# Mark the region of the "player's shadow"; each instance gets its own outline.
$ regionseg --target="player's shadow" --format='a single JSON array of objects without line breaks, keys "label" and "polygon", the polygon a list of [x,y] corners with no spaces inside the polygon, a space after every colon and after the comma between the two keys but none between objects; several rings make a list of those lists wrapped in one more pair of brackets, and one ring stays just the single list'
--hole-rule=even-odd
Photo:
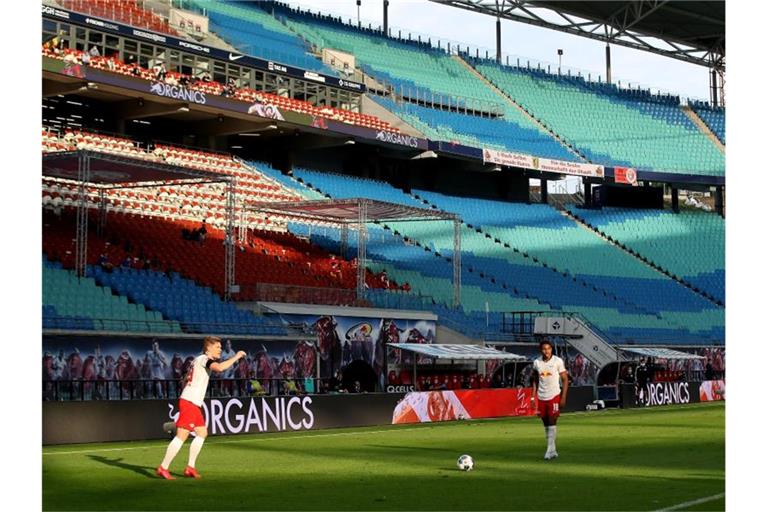
[{"label": "player's shadow", "polygon": [[132,471],[148,478],[155,478],[153,468],[149,467],[130,464],[123,462],[123,458],[111,459],[102,456],[94,455],[89,455],[88,457],[93,460],[100,463],[126,470]]}]

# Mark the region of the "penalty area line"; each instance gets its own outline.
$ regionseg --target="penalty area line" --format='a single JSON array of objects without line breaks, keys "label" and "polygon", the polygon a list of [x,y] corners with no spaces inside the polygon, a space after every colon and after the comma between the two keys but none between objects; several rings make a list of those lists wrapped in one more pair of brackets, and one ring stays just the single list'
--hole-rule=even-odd
[{"label": "penalty area line", "polygon": [[685,502],[661,509],[655,512],[669,512],[684,509],[693,506],[705,503],[719,499],[725,496],[725,492],[723,492],[718,494]]}]

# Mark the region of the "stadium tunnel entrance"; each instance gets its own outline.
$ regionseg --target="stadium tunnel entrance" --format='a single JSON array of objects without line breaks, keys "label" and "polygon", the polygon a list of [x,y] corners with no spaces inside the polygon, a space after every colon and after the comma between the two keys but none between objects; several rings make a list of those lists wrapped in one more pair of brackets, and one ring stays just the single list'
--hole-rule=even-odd
[{"label": "stadium tunnel entrance", "polygon": [[[361,360],[356,360],[347,365],[342,371],[342,387],[350,392],[375,392],[377,379],[376,373],[371,365]],[[359,391],[356,390],[356,383],[359,382],[360,386]]]}]

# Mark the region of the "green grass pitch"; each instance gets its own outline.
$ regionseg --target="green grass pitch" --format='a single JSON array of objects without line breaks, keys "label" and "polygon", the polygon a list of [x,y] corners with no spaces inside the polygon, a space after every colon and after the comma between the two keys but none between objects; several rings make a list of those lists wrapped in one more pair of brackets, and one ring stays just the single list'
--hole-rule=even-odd
[{"label": "green grass pitch", "polygon": [[[544,462],[545,440],[540,421],[536,417],[391,427],[380,427],[208,438],[197,463],[203,480],[184,479],[180,474],[186,464],[188,441],[170,469],[180,479],[167,482],[154,477],[154,470],[162,458],[167,441],[48,447],[43,448],[43,506],[45,510],[572,510],[658,510],[722,494],[725,490],[725,407],[723,402],[685,406],[564,414],[558,423],[558,460]],[[675,510],[725,510],[725,500],[722,496]],[[474,456],[476,467],[466,474],[456,469],[455,461],[463,452]]]}]

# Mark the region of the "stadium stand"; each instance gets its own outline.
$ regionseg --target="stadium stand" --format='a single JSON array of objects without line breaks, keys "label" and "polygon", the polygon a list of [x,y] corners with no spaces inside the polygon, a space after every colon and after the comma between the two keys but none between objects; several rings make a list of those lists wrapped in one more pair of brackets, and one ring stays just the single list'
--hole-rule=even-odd
[{"label": "stadium stand", "polygon": [[[723,311],[671,280],[656,273],[546,205],[527,205],[468,199],[418,192],[427,197],[443,210],[458,212],[469,224],[462,230],[462,306],[466,315],[480,313],[475,320],[484,321],[485,301],[494,312],[564,310],[580,313],[610,338],[627,341],[696,343],[722,336]],[[445,223],[400,223],[372,233],[368,251],[392,277],[409,283],[415,294],[433,297],[437,303],[450,304],[452,267],[445,259],[452,257],[453,229]],[[419,206],[423,203],[383,182],[297,169],[293,174],[308,185],[334,197],[370,197]],[[315,234],[311,239],[320,245],[334,247],[340,235],[331,233],[325,241]],[[406,241],[418,241],[423,248],[391,243],[398,234]],[[487,219],[504,219],[519,229],[489,224]],[[484,224],[488,232],[477,233],[476,226]],[[472,209],[473,201],[480,201],[481,207]],[[289,230],[302,229],[291,223]],[[485,211],[487,218],[477,217]]]},{"label": "stadium stand", "polygon": [[568,210],[603,235],[607,236],[695,286],[707,291],[721,302],[725,301],[725,264],[724,257],[725,221],[720,215],[694,210],[683,210],[678,214],[662,210],[636,210],[620,208],[604,208],[600,210],[578,209],[571,205]]},{"label": "stadium stand", "polygon": [[178,32],[169,26],[168,20],[142,7],[143,2],[139,2],[135,0],[58,0],[64,8],[94,16],[112,20],[141,28],[172,35],[179,36]]},{"label": "stadium stand", "polygon": [[[722,324],[722,309],[698,295],[575,223],[549,205],[527,205],[484,200],[452,197],[423,191],[414,192],[441,208],[459,213],[465,221],[476,227],[480,227],[493,238],[524,251],[544,264],[576,278],[595,288],[615,297],[632,309],[658,316],[680,326],[702,332],[717,331]],[[686,322],[679,322],[684,315]]]},{"label": "stadium stand", "polygon": [[493,118],[443,110],[407,103],[398,103],[388,98],[371,97],[376,101],[389,110],[395,113],[408,123],[423,132],[429,139],[455,142],[474,147],[486,147],[562,160],[574,160],[577,158],[550,135],[543,132],[526,118],[515,108],[505,108],[503,117]]},{"label": "stadium stand", "polygon": [[[262,161],[245,162],[230,155],[163,144],[144,146],[122,136],[87,131],[42,129],[43,152],[84,149],[213,172],[237,178],[236,203],[363,197],[457,213],[462,219],[462,304],[453,309],[453,225],[449,222],[369,223],[366,306],[434,311],[445,324],[477,339],[501,333],[504,313],[516,311],[567,311],[581,315],[610,340],[618,343],[705,344],[724,340],[724,309],[675,279],[724,301],[723,221],[715,215],[607,208],[601,211],[567,209],[579,222],[550,206],[466,198],[419,190],[409,194],[380,181],[295,167],[289,177]],[[337,74],[315,56],[322,47],[352,53],[360,70],[389,86],[393,95],[371,98],[434,140],[498,149],[563,160],[582,160],[576,152],[597,163],[681,174],[724,177],[724,156],[684,113],[676,96],[662,96],[519,67],[504,66],[464,54],[453,55],[430,44],[384,36],[377,31],[348,25],[335,18],[303,12],[277,2],[194,2],[198,8],[205,8],[216,31],[241,51],[317,72]],[[89,234],[88,280],[76,286],[93,286],[132,306],[144,305],[145,323],[157,319],[157,328],[204,332],[213,326],[240,325],[229,332],[283,333],[264,319],[223,302],[225,188],[221,183],[108,191],[106,233]],[[347,254],[341,254],[341,230],[322,223],[305,224],[249,211],[243,214],[246,236],[238,242],[236,264],[238,299],[355,305],[356,241],[351,235]],[[399,131],[378,117],[324,106],[269,93],[170,72],[163,81],[250,103],[268,103],[282,109],[378,130]],[[75,184],[63,180],[43,179],[42,199],[50,229],[44,242],[48,273],[67,273],[73,266],[73,208],[78,194]],[[130,14],[141,6],[135,2],[71,1],[63,6],[150,29],[151,17]],[[91,311],[81,315],[58,298],[45,303],[45,319],[97,327]],[[89,60],[92,67],[154,81],[154,71],[97,55]],[[691,103],[699,116],[724,143],[724,111]],[[43,46],[43,55],[82,65],[82,52]],[[87,205],[96,212],[98,194],[89,188]],[[674,280],[653,268],[648,262],[674,275]],[[202,223],[208,232],[198,236]]]},{"label": "stadium stand", "polygon": [[302,40],[284,25],[262,10],[253,8],[244,3],[218,2],[203,2],[195,0],[191,4],[206,11],[214,32],[248,54],[313,71],[335,76],[336,72],[310,53]]},{"label": "stadium stand", "polygon": [[500,98],[459,62],[442,50],[432,48],[431,44],[385,37],[377,31],[347,25],[332,17],[302,12],[277,2],[271,2],[259,6],[272,9],[276,18],[318,48],[331,48],[353,54],[356,59],[356,65],[369,75],[389,83],[398,91],[402,88],[405,94],[412,97],[427,98],[433,95],[443,95],[453,98],[451,104],[475,110],[488,110],[489,106],[500,104]]},{"label": "stadium stand", "polygon": [[[177,85],[187,79],[189,89],[202,91],[208,94],[219,95],[227,94],[236,99],[250,103],[259,102],[274,105],[280,108],[321,118],[340,121],[349,124],[398,133],[401,131],[375,116],[327,106],[316,106],[306,101],[291,98],[243,87],[236,87],[230,91],[226,90],[225,85],[214,81],[208,81],[171,71],[165,76],[165,83]],[[92,57],[89,65],[95,68],[154,81],[157,79],[151,70],[143,68],[136,64],[125,64],[113,56],[107,57]],[[58,54],[49,48],[44,46],[41,53],[45,56],[75,63],[80,63],[84,52],[70,49],[66,49]]]},{"label": "stadium stand", "polygon": [[182,332],[179,324],[165,319],[158,311],[147,310],[143,305],[131,302],[123,295],[115,295],[110,288],[99,286],[93,277],[78,278],[73,271],[64,269],[60,262],[52,262],[44,257],[43,262],[43,324],[45,328],[64,329],[125,331],[178,333]]},{"label": "stadium stand", "polygon": [[549,74],[545,71],[501,65],[487,60],[466,57],[469,62],[490,81],[511,98],[588,156],[591,161],[608,165],[627,166],[646,170],[714,176],[724,176],[725,156],[712,144],[684,114],[679,105],[679,98],[672,96],[652,96],[648,91],[626,91],[613,85],[590,82],[581,77]]},{"label": "stadium stand", "polygon": [[721,107],[714,107],[706,103],[699,101],[690,101],[689,105],[724,145],[726,143],[725,134],[725,109]]}]

